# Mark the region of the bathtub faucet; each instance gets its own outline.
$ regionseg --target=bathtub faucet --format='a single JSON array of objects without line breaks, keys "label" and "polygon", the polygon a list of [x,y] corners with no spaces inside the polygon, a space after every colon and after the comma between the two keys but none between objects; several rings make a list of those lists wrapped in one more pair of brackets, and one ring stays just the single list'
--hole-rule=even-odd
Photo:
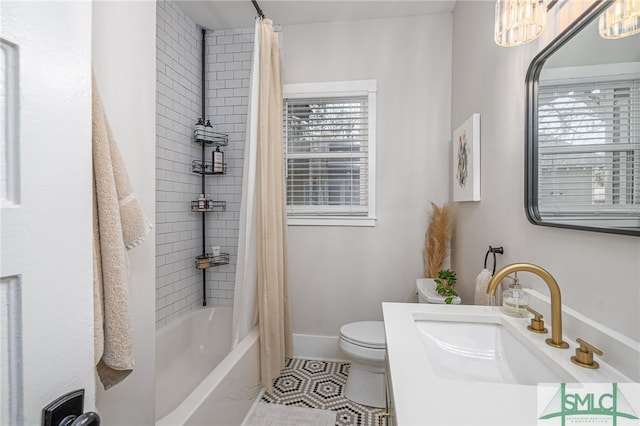
[{"label": "bathtub faucet", "polygon": [[488,285],[487,292],[490,296],[495,295],[496,289],[500,282],[511,273],[522,271],[534,273],[544,280],[550,290],[551,302],[551,315],[552,337],[545,340],[547,344],[551,346],[564,349],[570,346],[562,340],[562,331],[561,292],[558,283],[549,272],[539,266],[528,263],[515,263],[506,266],[495,273]]}]

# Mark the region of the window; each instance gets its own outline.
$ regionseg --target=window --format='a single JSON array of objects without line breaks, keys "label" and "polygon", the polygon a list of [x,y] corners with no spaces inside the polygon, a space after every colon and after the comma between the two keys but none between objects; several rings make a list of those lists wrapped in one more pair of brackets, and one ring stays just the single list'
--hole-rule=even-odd
[{"label": "window", "polygon": [[541,82],[539,90],[538,206],[541,215],[548,217],[566,217],[575,221],[600,222],[616,222],[617,226],[630,226],[633,218],[637,218],[640,211],[640,102],[640,78],[630,78],[622,80],[593,80],[570,84]]},{"label": "window", "polygon": [[293,225],[375,226],[375,137],[376,81],[362,81],[284,85],[284,134],[288,224]]}]

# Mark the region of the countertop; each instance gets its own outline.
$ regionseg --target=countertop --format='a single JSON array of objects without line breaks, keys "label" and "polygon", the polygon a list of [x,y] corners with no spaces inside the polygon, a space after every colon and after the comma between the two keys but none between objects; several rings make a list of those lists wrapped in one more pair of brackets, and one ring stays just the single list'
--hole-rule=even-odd
[{"label": "countertop", "polygon": [[[570,357],[575,354],[576,342],[562,336],[570,345],[570,349],[556,349],[543,342],[550,334],[538,334],[528,331],[529,318],[515,318],[503,314],[499,307],[464,305],[446,305],[399,303],[383,303],[383,309],[390,380],[395,407],[396,423],[401,426],[410,425],[536,425],[540,410],[538,406],[538,386],[441,379],[434,371],[429,362],[429,354],[415,324],[415,320],[433,320],[475,322],[493,322],[509,328],[518,340],[528,342],[535,356],[560,374],[567,383],[623,383],[632,381],[599,359],[600,369],[593,370],[577,366],[570,361]],[[560,384],[551,384],[556,387]]]}]

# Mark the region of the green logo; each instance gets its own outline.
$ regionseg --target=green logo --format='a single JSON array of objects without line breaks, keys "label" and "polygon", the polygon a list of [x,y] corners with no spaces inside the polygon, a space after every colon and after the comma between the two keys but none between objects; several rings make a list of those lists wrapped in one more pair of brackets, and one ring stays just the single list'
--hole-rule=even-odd
[{"label": "green logo", "polygon": [[538,419],[545,420],[560,417],[561,426],[565,426],[567,418],[572,417],[572,423],[594,423],[595,419],[604,420],[608,418],[607,423],[616,426],[618,418],[637,420],[638,418],[633,408],[625,396],[620,390],[617,383],[611,384],[611,390],[603,390],[600,383],[598,391],[588,392],[583,387],[582,392],[567,392],[566,383],[562,383]]}]

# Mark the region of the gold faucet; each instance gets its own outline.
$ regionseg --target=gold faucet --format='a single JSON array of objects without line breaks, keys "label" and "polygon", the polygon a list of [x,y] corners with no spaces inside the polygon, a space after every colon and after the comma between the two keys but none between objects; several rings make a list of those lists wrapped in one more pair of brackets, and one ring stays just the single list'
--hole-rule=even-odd
[{"label": "gold faucet", "polygon": [[494,295],[498,284],[506,277],[512,273],[520,271],[530,272],[535,274],[542,278],[547,285],[550,291],[551,301],[551,315],[552,337],[545,340],[548,345],[562,349],[570,347],[567,343],[562,340],[561,295],[560,289],[557,282],[549,272],[539,266],[528,263],[516,263],[505,266],[495,273],[488,285],[487,294]]}]

